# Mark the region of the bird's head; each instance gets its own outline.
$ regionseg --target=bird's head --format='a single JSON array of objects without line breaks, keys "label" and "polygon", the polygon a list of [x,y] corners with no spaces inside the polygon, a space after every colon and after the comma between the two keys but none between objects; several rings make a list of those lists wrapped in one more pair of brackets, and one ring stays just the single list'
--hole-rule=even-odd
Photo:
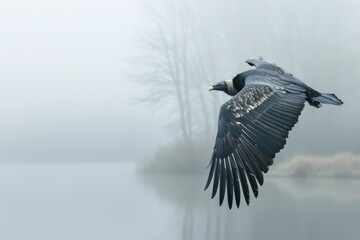
[{"label": "bird's head", "polygon": [[234,95],[237,93],[236,89],[234,88],[233,81],[232,79],[228,79],[230,80],[222,81],[218,82],[213,85],[209,87],[209,91],[215,90],[220,91],[222,91],[228,94],[233,96]]}]

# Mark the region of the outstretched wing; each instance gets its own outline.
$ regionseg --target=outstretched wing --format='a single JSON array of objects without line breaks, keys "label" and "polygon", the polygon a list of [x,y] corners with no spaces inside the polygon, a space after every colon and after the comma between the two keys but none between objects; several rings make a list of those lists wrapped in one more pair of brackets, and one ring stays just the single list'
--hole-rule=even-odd
[{"label": "outstretched wing", "polygon": [[256,198],[258,194],[258,184],[262,185],[264,180],[262,174],[267,172],[269,167],[272,163],[276,153],[280,151],[284,146],[289,132],[296,123],[303,108],[306,96],[304,92],[290,92],[278,87],[256,83],[257,84],[247,84],[238,94],[222,105],[219,116],[218,131],[212,157],[210,163],[210,173],[205,188],[206,190],[213,179],[212,199],[216,194],[219,187],[220,189],[219,204],[223,203],[226,187],[229,208],[232,208],[233,197],[235,195],[236,204],[239,208],[241,195],[241,188],[247,204],[249,204],[250,197],[248,183],[248,181]]},{"label": "outstretched wing", "polygon": [[251,66],[259,67],[260,65],[267,64],[271,64],[267,62],[260,56],[258,59],[249,59],[244,62],[248,63]]},{"label": "outstretched wing", "polygon": [[258,69],[261,69],[273,71],[286,76],[292,76],[292,74],[286,72],[280,67],[273,63],[270,63],[262,59],[264,58],[260,57],[258,58],[260,59],[249,59],[244,62],[248,63],[251,66],[255,66],[257,70]]}]

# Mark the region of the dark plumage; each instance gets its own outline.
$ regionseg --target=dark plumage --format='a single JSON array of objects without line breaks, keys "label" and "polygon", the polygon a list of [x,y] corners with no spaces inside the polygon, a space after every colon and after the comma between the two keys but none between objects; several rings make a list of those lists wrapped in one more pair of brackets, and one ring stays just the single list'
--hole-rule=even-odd
[{"label": "dark plumage", "polygon": [[227,191],[228,208],[232,207],[234,195],[237,207],[239,207],[241,198],[241,190],[247,205],[250,200],[249,184],[256,198],[258,194],[258,184],[262,185],[264,181],[263,173],[267,172],[276,154],[285,146],[288,133],[297,122],[306,100],[312,106],[321,108],[321,103],[339,105],[344,103],[333,94],[320,93],[274,64],[269,63],[259,58],[259,60],[247,60],[246,63],[257,68],[239,74],[232,79],[217,83],[209,88],[209,90],[221,90],[234,97],[222,105],[219,115],[218,131],[213,152],[209,166],[210,170],[205,190],[213,180],[212,199],[220,188],[219,202],[221,206]]}]

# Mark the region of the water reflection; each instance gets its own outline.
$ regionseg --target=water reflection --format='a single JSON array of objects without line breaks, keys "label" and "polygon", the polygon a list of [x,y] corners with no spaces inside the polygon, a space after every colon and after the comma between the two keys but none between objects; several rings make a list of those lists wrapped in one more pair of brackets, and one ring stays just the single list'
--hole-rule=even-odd
[{"label": "water reflection", "polygon": [[307,179],[267,178],[258,199],[252,198],[250,206],[243,205],[237,210],[218,206],[218,199],[210,200],[210,192],[203,192],[205,176],[153,176],[137,174],[134,165],[124,164],[21,164],[17,165],[0,165],[0,239],[22,240],[27,239],[45,240],[70,239],[83,240],[154,239],[158,240],[187,239],[278,239],[356,239],[360,234],[360,179]]},{"label": "water reflection", "polygon": [[218,207],[217,199],[210,200],[210,192],[203,192],[204,176],[147,176],[141,176],[143,184],[154,190],[160,199],[164,199],[173,205],[183,217],[182,224],[182,239],[295,239],[351,239],[360,234],[359,226],[360,220],[360,179],[342,179],[268,178],[266,184],[262,187],[258,200],[253,198],[248,208],[243,201],[240,209],[229,210],[225,207]]},{"label": "water reflection", "polygon": [[276,178],[274,179],[268,179],[284,192],[291,194],[292,196],[300,201],[301,199],[305,200],[309,200],[317,198],[324,198],[324,201],[334,201],[339,203],[346,204],[353,202],[360,202],[360,179],[336,178]]}]

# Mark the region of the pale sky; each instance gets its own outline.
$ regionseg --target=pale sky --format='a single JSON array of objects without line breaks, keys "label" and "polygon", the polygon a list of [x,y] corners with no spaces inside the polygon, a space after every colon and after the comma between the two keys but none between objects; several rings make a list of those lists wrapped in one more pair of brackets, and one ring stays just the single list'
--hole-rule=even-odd
[{"label": "pale sky", "polygon": [[[160,146],[174,139],[176,132],[168,132],[165,127],[167,115],[155,114],[152,109],[137,103],[136,99],[146,94],[132,76],[141,73],[142,63],[136,63],[142,34],[146,34],[149,24],[153,19],[145,9],[143,0],[106,0],[102,1],[84,0],[0,0],[0,162],[27,161],[102,161],[113,160],[136,161],[146,159]],[[358,17],[355,13],[359,6],[359,1],[334,2],[320,1],[312,2],[276,0],[266,3],[261,2],[243,2],[244,7],[251,5],[245,14],[250,23],[229,22],[229,27],[235,34],[229,36],[236,39],[243,34],[242,43],[247,51],[234,54],[241,56],[238,63],[239,69],[248,69],[243,60],[263,55],[267,59],[272,59],[318,90],[334,92],[346,103],[334,113],[331,107],[326,107],[317,112],[320,122],[327,117],[334,122],[334,127],[329,130],[336,131],[338,121],[347,126],[337,136],[346,140],[339,149],[357,149],[359,135],[357,126],[358,110],[357,97],[353,94],[359,82],[353,76],[357,69],[346,69],[357,59],[350,59],[359,48],[356,44],[359,37]],[[331,75],[335,67],[345,69],[346,76],[340,76],[342,86],[336,89],[332,84],[321,86],[317,78]],[[329,63],[333,52],[326,42],[335,42],[336,52],[341,52],[344,59],[333,59],[335,63],[330,67],[310,58],[328,56]],[[304,76],[304,68],[297,69],[285,60],[296,59],[297,54],[303,57],[303,65],[308,65],[308,76]],[[298,32],[287,29],[282,20],[291,21],[297,20]],[[216,2],[228,10],[235,1]],[[315,119],[315,109],[308,108],[302,115],[310,115]],[[312,126],[321,132],[329,131],[320,124]],[[150,2],[158,7],[165,7],[164,1]],[[200,0],[200,8],[212,3]],[[303,131],[306,125],[301,125],[293,131]],[[223,50],[225,41],[216,46]],[[260,38],[272,44],[261,44]],[[329,79],[329,83],[340,81],[336,79]],[[316,31],[306,31],[313,26]],[[314,32],[317,38],[313,42]],[[264,24],[265,20],[272,24]],[[291,139],[296,140],[296,134]]]},{"label": "pale sky", "polygon": [[163,139],[164,131],[156,116],[149,110],[136,103],[137,87],[128,76],[135,69],[129,69],[128,62],[137,50],[136,46],[137,34],[141,34],[146,18],[144,10],[139,0],[132,1],[118,0],[93,1],[69,0],[56,1],[38,0],[30,1],[20,0],[2,1],[0,3],[0,103],[1,161],[22,160],[73,160],[69,158],[78,158],[94,160],[135,160],[146,157]]}]

